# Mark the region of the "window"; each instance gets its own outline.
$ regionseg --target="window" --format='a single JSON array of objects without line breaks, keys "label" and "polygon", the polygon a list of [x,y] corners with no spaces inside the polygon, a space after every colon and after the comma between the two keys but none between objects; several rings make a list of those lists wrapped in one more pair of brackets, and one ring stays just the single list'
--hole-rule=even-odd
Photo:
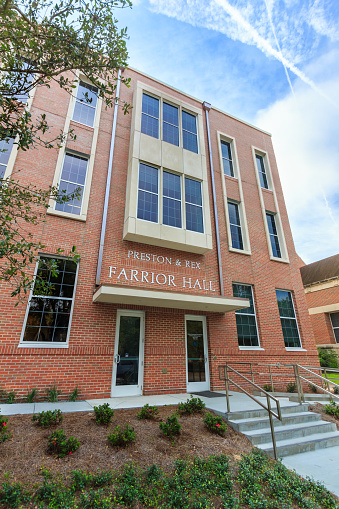
[{"label": "window", "polygon": [[94,123],[96,107],[97,103],[97,97],[98,89],[90,84],[80,81],[78,87],[76,101],[74,110],[73,115],[73,120],[91,127],[93,127]]},{"label": "window", "polygon": [[78,188],[80,191],[80,195],[79,200],[77,197],[65,203],[56,203],[55,208],[56,210],[78,215],[81,215],[81,210],[83,198],[83,193],[85,185],[88,160],[89,159],[68,153],[65,154],[65,155],[59,186],[60,194],[64,194],[68,195],[74,193]]},{"label": "window", "polygon": [[185,111],[182,111],[182,118],[183,140],[183,148],[193,152],[198,153],[197,134],[196,117],[193,115]]},{"label": "window", "polygon": [[164,171],[163,174],[163,224],[176,227],[181,228],[182,224],[181,213],[181,187],[180,176]]},{"label": "window", "polygon": [[266,171],[265,168],[264,160],[263,156],[256,154],[256,160],[257,166],[260,182],[262,188],[267,189],[269,188],[268,184]]},{"label": "window", "polygon": [[223,164],[224,174],[229,176],[234,177],[234,173],[232,157],[231,147],[230,143],[223,140],[221,140],[221,144],[222,160]]},{"label": "window", "polygon": [[337,343],[339,343],[339,312],[335,313],[331,313],[330,316],[334,334],[336,342]]},{"label": "window", "polygon": [[142,113],[141,128],[141,132],[155,138],[159,138],[159,100],[153,97],[143,93],[142,106]]},{"label": "window", "polygon": [[[8,91],[3,94],[9,96],[19,101],[23,104],[26,104],[29,97],[29,93],[31,89],[34,77],[34,73],[29,71],[34,69],[34,62],[28,59],[21,57],[17,55],[13,66],[21,70],[17,71],[12,71],[7,73],[5,84]],[[18,94],[17,91],[21,91]]]},{"label": "window", "polygon": [[266,213],[267,222],[269,233],[272,250],[273,257],[280,258],[282,257],[280,247],[278,235],[276,225],[274,214],[268,213]]},{"label": "window", "polygon": [[8,162],[10,156],[14,141],[14,139],[9,139],[11,140],[5,141],[6,140],[0,141],[0,179],[4,178],[5,173]]},{"label": "window", "polygon": [[138,202],[137,218],[158,223],[158,169],[142,163],[140,163],[139,170]]},{"label": "window", "polygon": [[250,285],[238,284],[233,284],[233,297],[247,298],[250,302],[250,307],[235,311],[237,329],[238,341],[239,346],[255,347],[259,347],[259,341],[257,328],[255,308],[253,299],[252,288]]},{"label": "window", "polygon": [[179,115],[178,108],[164,102],[163,105],[163,140],[174,145],[179,146]]},{"label": "window", "polygon": [[242,232],[241,227],[239,211],[239,207],[238,204],[232,202],[228,202],[228,209],[230,226],[231,236],[232,247],[236,249],[242,250],[244,249],[243,244]]},{"label": "window", "polygon": [[[31,298],[28,305],[29,309],[22,341],[23,343],[32,342],[39,343],[43,342],[54,343],[66,343],[69,329],[76,280],[77,266],[73,261],[61,259],[56,259],[57,269],[57,275],[53,276],[48,264],[48,257],[42,257],[39,262],[37,271],[37,275]],[[41,295],[43,286],[42,281],[48,285],[48,295]]]},{"label": "window", "polygon": [[285,347],[291,347],[300,348],[301,346],[298,329],[291,292],[287,291],[280,290],[276,290],[277,299],[281,322],[284,339],[285,343]]},{"label": "window", "polygon": [[185,196],[186,218],[186,229],[197,232],[203,233],[203,218],[202,203],[201,186],[201,182],[196,181],[189,178],[185,177]]}]

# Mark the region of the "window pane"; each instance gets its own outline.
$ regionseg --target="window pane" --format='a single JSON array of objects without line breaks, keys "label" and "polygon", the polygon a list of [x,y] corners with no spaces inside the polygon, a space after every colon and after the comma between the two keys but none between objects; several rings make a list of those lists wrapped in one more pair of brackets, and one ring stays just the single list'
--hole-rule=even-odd
[{"label": "window pane", "polygon": [[232,159],[231,152],[230,143],[227,142],[222,140],[221,143],[222,157],[226,158],[231,160]]},{"label": "window pane", "polygon": [[279,240],[276,227],[275,219],[273,214],[269,214],[267,213],[266,215],[268,228],[270,235],[270,240],[272,249],[272,253],[274,257],[281,258],[281,252],[280,247]]},{"label": "window pane", "polygon": [[0,164],[4,165],[6,166],[8,162],[11,151],[13,146],[14,141],[15,140],[11,139],[8,141],[0,141]]},{"label": "window pane", "polygon": [[141,163],[139,167],[139,189],[147,191],[158,194],[158,169]]},{"label": "window pane", "polygon": [[178,118],[178,108],[169,104],[165,103],[163,103],[163,121],[167,123],[169,123],[177,127],[178,127],[179,123]]},{"label": "window pane", "polygon": [[69,201],[64,203],[56,203],[55,208],[57,210],[79,215],[81,214],[83,190],[86,178],[87,166],[88,160],[79,156],[66,153],[64,161],[63,168],[59,185],[60,195],[69,195],[75,192],[78,188],[80,192],[80,198],[76,197]]},{"label": "window pane", "polygon": [[78,88],[77,95],[77,100],[92,107],[92,108],[96,108],[97,100],[98,89],[95,87],[91,85],[84,82],[80,81]]},{"label": "window pane", "polygon": [[178,127],[176,127],[170,124],[168,124],[164,122],[163,125],[163,140],[176,146],[179,146],[179,131]]},{"label": "window pane", "polygon": [[247,308],[242,309],[236,311],[237,315],[238,313],[251,314],[255,314],[251,286],[247,285],[235,284],[233,284],[233,295],[234,297],[243,298],[249,299],[251,305]]},{"label": "window pane", "polygon": [[142,107],[141,132],[150,136],[157,138],[159,137],[159,100],[146,94],[143,94]]},{"label": "window pane", "polygon": [[163,172],[163,224],[178,227],[182,227],[181,220],[181,195],[180,180],[180,176],[167,172]]},{"label": "window pane", "polygon": [[223,164],[224,174],[229,176],[234,177],[234,174],[233,165],[232,161],[223,158]]},{"label": "window pane", "polygon": [[256,159],[258,172],[260,180],[261,187],[267,189],[268,189],[268,185],[265,167],[264,164],[264,160],[262,156],[258,155],[256,155]]},{"label": "window pane", "polygon": [[142,107],[142,112],[153,117],[158,118],[159,118],[159,100],[153,97],[146,94],[143,94]]},{"label": "window pane", "polygon": [[94,123],[95,113],[97,101],[97,97],[98,89],[95,87],[84,82],[80,82],[78,87],[77,96],[76,102],[73,114],[73,120],[82,123],[91,127],[93,127]]},{"label": "window pane", "polygon": [[234,203],[228,202],[228,207],[229,217],[230,223],[235,225],[240,226],[240,219],[239,214],[238,205]]},{"label": "window pane", "polygon": [[158,222],[158,195],[140,190],[138,192],[138,211],[137,218],[146,220],[154,222]]},{"label": "window pane", "polygon": [[81,102],[76,101],[76,102],[73,115],[73,120],[88,126],[93,127],[94,123],[95,113],[95,108],[88,106],[88,105]]},{"label": "window pane", "polygon": [[184,111],[182,111],[182,126],[185,131],[188,131],[195,134],[197,133],[196,126],[196,118],[195,116]]},{"label": "window pane", "polygon": [[221,147],[223,163],[224,174],[230,176],[234,177],[231,148],[230,143],[229,143],[225,141],[221,140]]},{"label": "window pane", "polygon": [[238,205],[230,202],[228,202],[228,207],[230,226],[232,247],[236,249],[243,249],[243,242],[242,235]]},{"label": "window pane", "polygon": [[339,327],[339,313],[331,313],[330,315],[332,323],[332,325],[334,328]]},{"label": "window pane", "polygon": [[183,130],[183,148],[198,154],[197,138],[197,135]]},{"label": "window pane", "polygon": [[187,178],[185,178],[185,201],[194,204],[198,205],[202,205],[201,187],[201,183],[197,181]]},{"label": "window pane", "polygon": [[256,322],[254,305],[252,291],[252,287],[249,285],[233,284],[233,296],[236,297],[249,299],[250,303],[249,307],[235,312],[237,329],[238,341],[239,346],[259,346],[259,340]]},{"label": "window pane", "polygon": [[277,233],[275,221],[274,216],[271,214],[266,214],[267,219],[268,229],[270,234],[277,235]]},{"label": "window pane", "polygon": [[198,232],[203,233],[203,226],[202,207],[193,205],[186,203],[186,229]]},{"label": "window pane", "polygon": [[184,111],[182,111],[182,118],[183,140],[183,148],[191,151],[196,153],[198,152],[197,139],[196,117],[195,116]]},{"label": "window pane", "polygon": [[182,200],[181,199],[180,176],[167,172],[163,172],[163,194],[164,196],[174,198],[178,200]]},{"label": "window pane", "polygon": [[295,318],[291,294],[288,291],[276,290],[277,299],[279,311],[281,317],[290,317]]},{"label": "window pane", "polygon": [[291,292],[287,291],[280,290],[276,290],[277,301],[278,305],[285,345],[287,347],[299,347],[301,346],[297,324],[295,316]]},{"label": "window pane", "polygon": [[76,184],[72,184],[61,180],[60,183],[59,188],[61,192],[65,192],[62,194],[69,195],[73,193],[80,187],[80,197],[78,198],[76,197],[69,201],[64,203],[56,203],[55,210],[59,210],[73,214],[79,215],[81,214],[82,198],[83,187]]}]

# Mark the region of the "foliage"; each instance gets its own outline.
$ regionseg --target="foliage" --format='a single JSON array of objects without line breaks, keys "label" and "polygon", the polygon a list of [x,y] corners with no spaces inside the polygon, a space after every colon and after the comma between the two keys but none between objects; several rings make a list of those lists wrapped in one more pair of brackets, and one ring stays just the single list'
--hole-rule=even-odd
[{"label": "foliage", "polygon": [[62,391],[57,388],[55,380],[53,384],[51,387],[50,387],[46,389],[47,396],[47,400],[50,402],[57,402],[58,400],[58,396],[62,394]]},{"label": "foliage", "polygon": [[6,418],[0,415],[0,444],[6,441],[7,440],[11,437],[11,433],[9,432],[8,431],[8,418]]},{"label": "foliage", "polygon": [[74,452],[80,447],[80,443],[77,439],[72,436],[67,439],[66,435],[64,433],[62,428],[53,432],[48,438],[48,450],[53,453],[57,454],[59,458],[63,458],[67,455],[71,455]]},{"label": "foliage", "polygon": [[31,498],[29,492],[19,483],[15,481],[12,485],[8,482],[4,482],[1,486],[0,495],[0,501],[2,506],[6,505],[10,508],[15,508],[21,506],[25,503],[29,502]]},{"label": "foliage", "polygon": [[160,430],[164,433],[163,434],[171,438],[175,436],[180,434],[181,430],[181,425],[178,421],[177,415],[173,414],[167,418],[166,422],[161,422],[159,425]]},{"label": "foliage", "polygon": [[331,403],[325,405],[325,413],[329,415],[331,415],[337,418],[339,418],[339,405],[338,405],[333,401],[329,402]]},{"label": "foliage", "polygon": [[32,418],[32,421],[37,423],[39,426],[47,428],[61,423],[63,419],[62,411],[59,409],[55,409],[57,410],[49,411],[43,411],[38,414],[34,414]]},{"label": "foliage", "polygon": [[70,395],[69,397],[69,401],[74,402],[78,399],[79,395],[79,393],[78,384],[73,390]]},{"label": "foliage", "polygon": [[103,425],[108,425],[113,417],[114,416],[114,412],[110,407],[108,403],[104,403],[104,404],[98,406],[98,407],[94,406],[95,419],[95,423]]},{"label": "foliage", "polygon": [[288,393],[295,393],[297,389],[297,384],[294,382],[289,382],[286,387]]},{"label": "foliage", "polygon": [[214,416],[211,412],[207,412],[204,417],[204,423],[208,430],[221,436],[225,433],[227,429],[227,425],[222,420],[221,416]]},{"label": "foliage", "polygon": [[13,404],[16,396],[16,392],[15,391],[11,391],[6,393],[6,401],[4,401],[8,404]]},{"label": "foliage", "polygon": [[123,431],[120,427],[120,425],[117,426],[111,433],[107,435],[107,437],[109,441],[112,446],[126,446],[135,440],[136,436],[134,429],[127,424],[125,429]]},{"label": "foliage", "polygon": [[319,348],[318,349],[319,361],[321,366],[323,367],[334,368],[338,368],[338,356],[334,350],[333,349]]},{"label": "foliage", "polygon": [[338,395],[339,393],[339,387],[335,386],[334,387],[333,391],[334,393],[334,394]]},{"label": "foliage", "polygon": [[269,384],[265,384],[264,383],[263,388],[266,392],[272,392],[272,386]]},{"label": "foliage", "polygon": [[158,408],[155,406],[150,406],[147,404],[143,406],[140,411],[137,415],[138,419],[148,419],[152,420],[155,419],[159,412]]},{"label": "foliage", "polygon": [[76,491],[80,491],[84,489],[89,486],[95,487],[99,487],[112,484],[113,480],[113,475],[112,471],[99,471],[95,474],[89,473],[82,470],[78,470],[72,472],[73,481],[72,486]]},{"label": "foliage", "polygon": [[38,393],[38,392],[37,388],[32,388],[29,392],[29,389],[26,396],[26,402],[29,403],[33,403]]},{"label": "foliage", "polygon": [[310,390],[314,393],[317,393],[318,392],[318,388],[316,387],[317,386],[311,383],[308,384]]},{"label": "foliage", "polygon": [[183,414],[187,414],[202,413],[203,409],[205,408],[205,404],[203,402],[200,398],[194,398],[192,394],[191,394],[190,398],[185,402],[179,403],[178,408],[179,412]]}]

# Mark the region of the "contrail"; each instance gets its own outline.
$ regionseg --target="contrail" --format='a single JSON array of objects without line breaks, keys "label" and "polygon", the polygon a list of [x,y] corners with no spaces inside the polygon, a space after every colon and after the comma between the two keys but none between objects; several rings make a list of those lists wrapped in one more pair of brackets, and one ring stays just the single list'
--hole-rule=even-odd
[{"label": "contrail", "polygon": [[245,30],[249,33],[259,49],[264,50],[283,64],[286,69],[288,69],[301,79],[305,83],[309,85],[312,89],[338,109],[338,105],[334,102],[316,86],[314,82],[309,78],[291,62],[288,61],[280,52],[273,48],[269,42],[265,40],[249,22],[245,20],[239,11],[226,0],[214,0],[215,3],[224,9],[227,14]]}]

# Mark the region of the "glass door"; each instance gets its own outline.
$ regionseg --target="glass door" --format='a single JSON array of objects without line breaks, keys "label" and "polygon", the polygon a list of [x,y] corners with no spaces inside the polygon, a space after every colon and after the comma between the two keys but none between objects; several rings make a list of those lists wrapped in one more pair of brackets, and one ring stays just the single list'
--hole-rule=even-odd
[{"label": "glass door", "polygon": [[201,317],[193,315],[186,315],[186,344],[187,366],[187,392],[197,392],[211,389],[210,388],[209,371],[206,326],[206,317]]},{"label": "glass door", "polygon": [[117,316],[117,324],[113,368],[112,391],[112,397],[135,395],[142,395],[143,366],[143,349],[144,327],[144,313],[132,311],[118,311]]}]

